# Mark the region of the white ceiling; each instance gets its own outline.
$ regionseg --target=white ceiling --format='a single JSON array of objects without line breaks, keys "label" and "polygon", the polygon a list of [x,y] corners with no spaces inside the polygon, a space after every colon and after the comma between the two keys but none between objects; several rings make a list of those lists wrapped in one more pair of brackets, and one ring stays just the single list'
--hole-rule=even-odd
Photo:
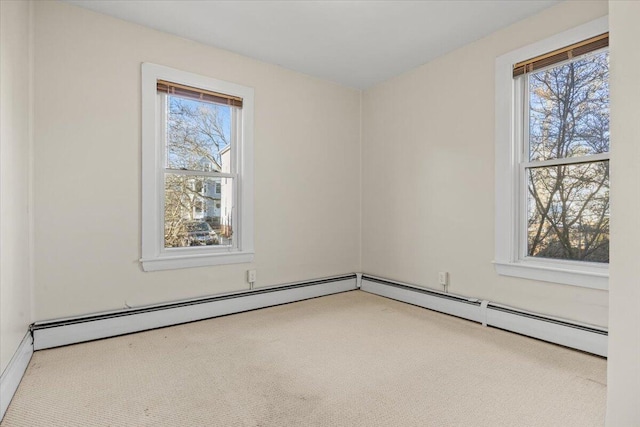
[{"label": "white ceiling", "polygon": [[186,38],[232,51],[273,64],[356,88],[365,88],[411,69],[555,4],[560,0],[544,0],[370,1],[236,1],[66,0],[70,3]]}]

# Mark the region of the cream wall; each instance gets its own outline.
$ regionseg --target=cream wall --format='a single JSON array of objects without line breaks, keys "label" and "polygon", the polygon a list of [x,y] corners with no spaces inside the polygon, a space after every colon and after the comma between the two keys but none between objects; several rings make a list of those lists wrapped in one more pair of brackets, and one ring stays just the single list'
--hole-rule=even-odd
[{"label": "cream wall", "polygon": [[612,147],[611,198],[612,226],[611,230],[610,319],[607,401],[607,425],[612,427],[625,426],[640,426],[640,226],[640,81],[638,73],[640,66],[640,52],[638,45],[640,30],[638,23],[640,16],[640,2],[611,1],[609,7],[610,12],[611,60],[611,127]]},{"label": "cream wall", "polygon": [[0,372],[3,372],[27,331],[31,318],[29,202],[30,194],[29,161],[30,147],[30,8],[28,1],[0,1]]},{"label": "cream wall", "polygon": [[450,292],[494,301],[525,309],[599,325],[607,325],[607,292],[496,275],[492,262],[494,253],[494,70],[496,57],[607,14],[607,1],[572,1],[563,3],[363,92],[363,125],[362,262],[363,272],[438,289],[438,271],[450,271]]},{"label": "cream wall", "polygon": [[[360,92],[254,60],[58,2],[37,2],[35,9],[35,156],[34,160],[35,212],[35,320],[41,320],[101,311],[248,289],[245,270],[257,268],[257,287],[359,271],[359,232]],[[146,273],[140,269],[140,63],[151,62],[249,86],[255,88],[255,263]]]}]

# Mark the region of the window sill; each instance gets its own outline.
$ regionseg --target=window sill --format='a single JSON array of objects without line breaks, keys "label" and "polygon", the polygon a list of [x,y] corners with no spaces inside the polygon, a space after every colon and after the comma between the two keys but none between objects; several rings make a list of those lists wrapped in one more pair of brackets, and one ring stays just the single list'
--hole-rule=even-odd
[{"label": "window sill", "polygon": [[254,256],[254,252],[234,252],[230,253],[202,254],[175,255],[144,259],[140,260],[144,272],[167,270],[219,265],[245,263],[249,263],[253,262]]},{"label": "window sill", "polygon": [[608,266],[578,266],[574,264],[550,261],[537,261],[525,260],[517,262],[509,262],[493,261],[496,271],[500,275],[564,284],[593,289],[608,290],[608,285],[609,273]]}]

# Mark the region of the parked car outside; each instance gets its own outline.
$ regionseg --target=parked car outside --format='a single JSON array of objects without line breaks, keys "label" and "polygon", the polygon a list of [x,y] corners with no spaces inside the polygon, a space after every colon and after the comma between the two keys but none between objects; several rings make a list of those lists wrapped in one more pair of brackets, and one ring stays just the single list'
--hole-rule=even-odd
[{"label": "parked car outside", "polygon": [[219,244],[219,237],[215,231],[210,226],[207,222],[194,220],[195,221],[188,221],[184,223],[184,227],[186,234],[185,241],[185,246],[211,245],[215,245]]}]

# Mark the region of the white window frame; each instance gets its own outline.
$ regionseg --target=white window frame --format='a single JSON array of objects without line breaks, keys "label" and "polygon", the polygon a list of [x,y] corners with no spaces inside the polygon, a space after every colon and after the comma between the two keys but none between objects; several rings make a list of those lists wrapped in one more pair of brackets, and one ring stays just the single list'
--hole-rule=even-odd
[{"label": "white window frame", "polygon": [[525,257],[521,252],[522,230],[522,219],[526,211],[523,207],[521,166],[523,153],[522,138],[517,135],[522,134],[523,120],[516,120],[516,115],[519,109],[517,103],[521,103],[522,91],[518,90],[517,83],[513,77],[513,64],[517,63],[584,40],[608,31],[608,17],[605,16],[538,42],[502,55],[496,59],[495,80],[495,204],[495,257],[494,264],[497,274],[603,290],[608,290],[609,264]]},{"label": "white window frame", "polygon": [[[254,257],[253,156],[253,128],[254,90],[248,87],[151,63],[142,63],[142,256],[140,260],[144,271],[153,271],[252,262]],[[160,111],[163,106],[156,88],[158,79],[234,96],[242,97],[244,106],[234,114],[242,115],[235,121],[237,138],[233,141],[232,154],[237,176],[234,180],[234,244],[229,247],[218,247],[214,246],[164,249],[164,212],[163,208],[165,187],[164,182],[165,167],[164,163],[165,145],[163,127]]]}]

